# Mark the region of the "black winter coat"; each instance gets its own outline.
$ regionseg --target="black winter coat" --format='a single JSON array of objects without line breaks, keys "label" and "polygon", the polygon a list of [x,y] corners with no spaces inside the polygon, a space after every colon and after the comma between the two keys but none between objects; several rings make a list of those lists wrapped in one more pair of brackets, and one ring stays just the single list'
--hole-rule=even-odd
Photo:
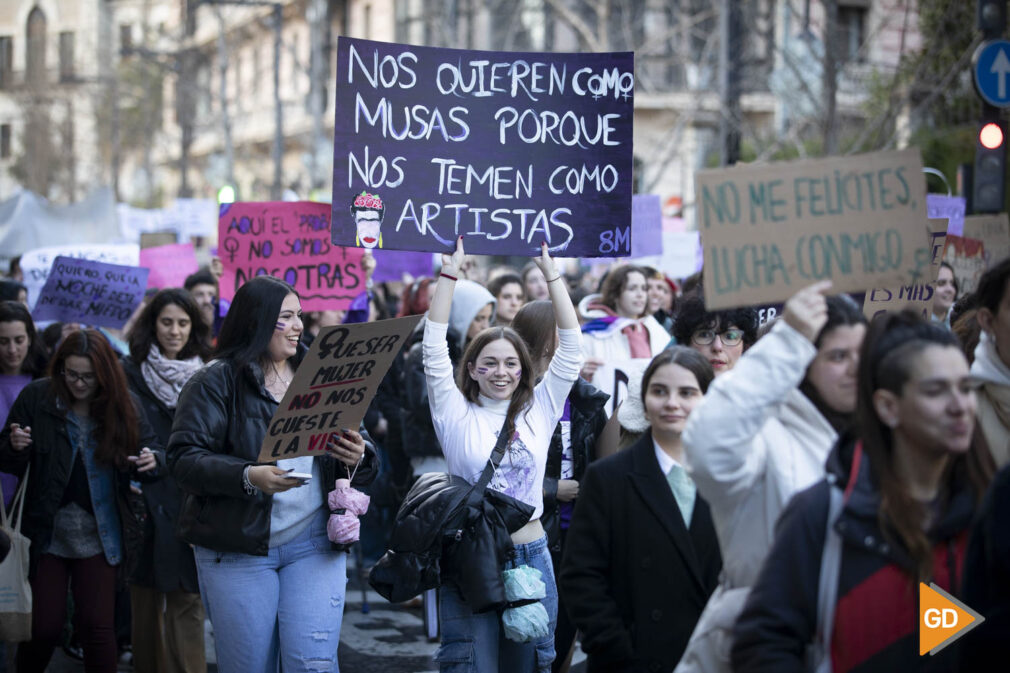
[{"label": "black winter coat", "polygon": [[592,463],[586,471],[568,535],[562,563],[560,586],[569,615],[582,634],[582,647],[588,656],[588,672],[670,672],[679,662],[695,625],[717,583],[722,562],[708,504],[697,496],[690,526],[686,527],[674,496],[656,458],[650,431],[630,448]]},{"label": "black winter coat", "polygon": [[[34,576],[38,558],[51,542],[54,518],[59,508],[73,469],[73,449],[67,429],[67,408],[52,390],[49,378],[41,378],[27,385],[14,402],[0,436],[0,470],[22,477],[30,464],[22,527],[22,531],[30,540],[30,574]],[[143,406],[135,396],[131,396],[139,419],[139,446],[129,448],[129,454],[136,454],[145,446],[155,453],[158,464],[154,470],[142,473],[134,470],[115,470],[118,514],[123,528],[123,566],[129,568],[139,551],[130,544],[130,529],[136,525],[129,508],[131,478],[149,485],[166,474],[165,455],[158,440],[146,419]],[[31,428],[32,444],[22,451],[15,451],[10,443],[11,423]]]},{"label": "black winter coat", "polygon": [[[596,443],[608,419],[604,408],[610,396],[579,377],[573,385],[568,397],[570,404],[570,436],[573,464],[573,479],[581,482],[586,468],[594,460]],[[543,489],[544,508],[541,517],[541,522],[548,536],[549,546],[557,566],[560,560],[561,546],[559,504],[557,500],[558,481],[561,477],[561,468],[563,449],[560,423],[556,427],[549,446]]]},{"label": "black winter coat", "polygon": [[[134,583],[163,592],[180,591],[199,594],[197,571],[192,548],[177,536],[176,529],[182,498],[178,483],[167,473],[164,478],[142,488],[148,514],[143,542],[131,580]],[[176,409],[167,407],[150,389],[143,377],[140,367],[128,356],[122,362],[130,388],[140,402],[161,446],[167,445]]]},{"label": "black winter coat", "polygon": [[[805,660],[805,649],[816,637],[819,574],[824,545],[831,488],[852,487],[835,527],[843,540],[831,649],[833,673],[954,673],[961,670],[957,658],[962,642],[955,642],[933,656],[918,656],[918,588],[912,559],[905,550],[882,534],[878,519],[880,496],[867,456],[855,459],[854,440],[844,436],[829,456],[826,468],[836,487],[824,480],[794,496],[777,522],[774,542],[734,629],[732,653],[733,670],[738,673],[804,673],[809,670]],[[963,601],[960,578],[969,529],[975,512],[975,496],[965,487],[959,485],[928,535],[933,543],[934,576],[929,580]]]},{"label": "black winter coat", "polygon": [[[255,465],[270,420],[278,404],[265,388],[262,370],[253,363],[237,374],[231,360],[214,360],[192,377],[181,392],[167,451],[171,473],[184,492],[178,525],[179,535],[187,542],[221,552],[236,552],[265,557],[269,551],[272,496],[258,491],[250,496],[243,488],[243,471],[246,466]],[[364,430],[366,451],[352,483],[356,486],[370,484],[378,474],[378,463],[374,447]],[[320,504],[326,507],[326,495],[337,477],[346,476],[343,466],[326,454],[315,459],[321,462],[323,493]],[[304,357],[305,347],[300,345],[296,361]]]},{"label": "black winter coat", "polygon": [[962,648],[962,671],[980,671],[993,662],[1000,661],[1005,657],[1007,636],[1010,632],[1010,533],[1010,466],[1006,466],[996,476],[987,495],[974,529],[966,555],[964,571],[964,602],[987,618],[984,622],[964,637]]},{"label": "black winter coat", "polygon": [[[412,334],[412,339],[404,365],[402,379],[402,386],[404,406],[401,418],[402,444],[404,453],[409,457],[443,456],[442,449],[433,427],[427,389],[427,383],[424,371],[422,343],[424,327],[426,319],[422,319]],[[456,331],[449,327],[447,334],[450,359],[455,370],[462,356]]]}]

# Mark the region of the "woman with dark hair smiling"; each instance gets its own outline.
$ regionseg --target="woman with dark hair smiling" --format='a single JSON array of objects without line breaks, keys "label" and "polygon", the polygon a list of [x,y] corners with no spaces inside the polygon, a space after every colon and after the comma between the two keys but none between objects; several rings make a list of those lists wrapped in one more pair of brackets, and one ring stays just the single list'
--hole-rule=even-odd
[{"label": "woman with dark hair smiling", "polygon": [[85,670],[115,673],[117,666],[117,646],[114,628],[114,605],[118,566],[129,568],[134,550],[127,543],[126,526],[133,516],[128,504],[131,478],[150,482],[163,472],[163,456],[138,402],[130,394],[121,366],[105,338],[97,330],[78,330],[66,336],[50,363],[50,377],[35,381],[24,388],[12,407],[0,437],[0,469],[28,479],[22,532],[31,540],[29,575],[33,592],[32,641],[18,647],[18,671],[43,673],[64,628],[68,582],[77,611],[75,621],[84,651]]},{"label": "woman with dark hair smiling", "polygon": [[[860,355],[855,433],[842,438],[829,455],[826,478],[795,496],[780,517],[774,541],[736,627],[732,658],[736,673],[814,671],[807,654],[816,643],[834,673],[946,672],[982,669],[961,669],[956,645],[927,657],[919,655],[919,583],[934,583],[950,594],[962,596],[963,565],[971,524],[995,469],[975,422],[975,385],[955,337],[940,325],[926,323],[912,313],[878,317],[871,327]],[[835,600],[819,591],[822,563],[828,563]],[[829,553],[828,530],[840,545]],[[996,670],[991,659],[986,670]]]},{"label": "woman with dark hair smiling", "polygon": [[717,376],[731,370],[745,350],[757,340],[758,317],[754,308],[746,307],[717,311],[707,311],[700,288],[697,294],[682,299],[673,327],[673,336],[677,343],[697,350],[708,360]]},{"label": "woman with dark hair smiling", "polygon": [[439,593],[440,622],[442,626],[442,644],[435,657],[442,671],[459,671],[459,662],[470,661],[468,670],[507,673],[548,673],[555,656],[553,635],[557,610],[557,592],[547,541],[540,519],[543,508],[543,484],[549,444],[581,365],[578,320],[566,287],[544,242],[536,262],[545,277],[558,325],[559,345],[541,382],[535,383],[531,358],[521,337],[511,328],[494,327],[483,330],[472,339],[464,352],[455,383],[446,337],[453,295],[465,257],[461,235],[453,255],[443,255],[443,265],[429,311],[423,341],[425,374],[433,424],[447,462],[449,473],[477,483],[502,432],[508,439],[505,454],[487,486],[533,507],[532,520],[510,535],[514,548],[508,569],[525,565],[540,572],[547,591],[542,601],[550,623],[550,634],[533,642],[522,643],[507,639],[498,612],[476,613],[465,600],[451,574]]},{"label": "woman with dark hair smiling", "polygon": [[645,271],[637,266],[625,265],[610,271],[603,282],[601,294],[595,299],[582,300],[587,304],[584,314],[591,319],[582,326],[585,363],[581,375],[591,382],[596,369],[603,363],[613,363],[635,358],[650,358],[664,349],[671,341],[670,335],[649,312],[648,288]]},{"label": "woman with dark hair smiling", "polygon": [[288,283],[269,276],[258,276],[238,288],[218,337],[215,359],[194,375],[180,395],[168,448],[171,472],[184,492],[177,529],[184,540],[194,545],[201,595],[214,628],[218,668],[221,673],[273,673],[280,667],[286,672],[338,671],[337,652],[346,583],[346,547],[332,545],[327,535],[327,491],[337,478],[349,477],[355,486],[372,482],[376,472],[375,449],[365,443],[367,436],[348,428],[332,434],[325,456],[305,456],[260,465],[258,457],[268,424],[306,351],[300,340],[302,329],[300,297]]},{"label": "woman with dark hair smiling", "polygon": [[709,509],[686,472],[682,433],[692,411],[701,400],[715,374],[699,352],[676,345],[654,357],[642,376],[641,390],[630,393],[640,397],[647,429],[639,440],[628,449],[601,459],[588,467],[571,525],[562,566],[561,585],[573,620],[581,633],[590,673],[617,671],[672,671],[680,659],[698,619],[716,585],[721,565],[719,547]]},{"label": "woman with dark hair smiling", "polygon": [[951,324],[950,316],[952,307],[958,298],[958,285],[953,268],[948,262],[941,262],[934,288],[934,293],[931,316],[931,320],[950,328]]},{"label": "woman with dark hair smiling", "polygon": [[[181,494],[175,480],[169,476],[142,489],[149,515],[143,548],[131,580],[131,607],[134,666],[140,671],[194,673],[205,671],[204,634],[204,610],[200,599],[196,567],[191,547],[177,537],[175,531],[179,513]],[[124,359],[123,365],[130,388],[139,399],[161,445],[167,445],[180,393],[184,385],[203,365],[210,353],[210,331],[190,293],[181,289],[167,289],[156,292],[139,315],[129,335],[130,356]]]}]

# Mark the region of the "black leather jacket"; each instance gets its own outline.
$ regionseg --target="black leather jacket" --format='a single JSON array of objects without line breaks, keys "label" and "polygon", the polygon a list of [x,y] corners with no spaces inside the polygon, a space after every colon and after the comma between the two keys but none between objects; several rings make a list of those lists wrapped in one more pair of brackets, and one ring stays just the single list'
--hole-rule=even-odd
[{"label": "black leather jacket", "polygon": [[[244,489],[242,477],[245,466],[255,465],[268,424],[278,404],[264,388],[262,371],[253,363],[237,375],[231,360],[214,360],[192,377],[180,395],[167,451],[172,475],[184,492],[178,525],[179,535],[189,543],[224,552],[236,552],[264,556],[268,554],[273,496],[260,492],[248,496]],[[370,484],[377,477],[378,467],[375,450],[366,432],[362,429],[366,442],[366,452],[353,480],[355,486]],[[320,456],[324,493],[321,505],[326,503],[326,493],[338,476],[338,460],[328,456]],[[295,361],[299,363],[306,349],[301,345]],[[347,476],[340,467],[339,476]]]},{"label": "black leather jacket", "polygon": [[[604,407],[611,396],[580,378],[573,385],[568,398],[570,402],[570,438],[572,450],[574,480],[581,481],[587,467],[595,458],[595,447],[597,440],[608,420]],[[541,516],[541,522],[547,534],[551,553],[557,555],[556,560],[560,559],[561,546],[560,537],[560,520],[557,497],[558,482],[560,478],[563,447],[560,423],[556,427],[549,446],[543,489],[544,510]]]}]

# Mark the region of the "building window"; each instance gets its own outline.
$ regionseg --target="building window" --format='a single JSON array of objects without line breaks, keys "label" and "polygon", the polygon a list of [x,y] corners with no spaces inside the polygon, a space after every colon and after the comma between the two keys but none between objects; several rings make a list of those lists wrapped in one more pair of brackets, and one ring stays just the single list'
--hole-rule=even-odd
[{"label": "building window", "polygon": [[75,36],[73,32],[61,32],[59,35],[59,63],[60,81],[65,82],[74,80],[74,54]]},{"label": "building window", "polygon": [[0,89],[5,89],[13,86],[13,37],[9,36],[0,36]]},{"label": "building window", "polygon": [[122,54],[132,49],[133,45],[132,34],[132,24],[119,24],[120,48]]},{"label": "building window", "polygon": [[865,55],[861,50],[866,36],[866,30],[867,8],[859,6],[849,6],[839,5],[838,10],[838,17],[836,47],[839,62],[865,62]]},{"label": "building window", "polygon": [[0,127],[0,159],[9,159],[11,156],[11,124],[2,124]]},{"label": "building window", "polygon": [[34,7],[29,14],[27,22],[26,39],[26,76],[29,81],[41,81],[45,79],[46,61],[46,40],[47,22],[44,12],[38,7]]}]

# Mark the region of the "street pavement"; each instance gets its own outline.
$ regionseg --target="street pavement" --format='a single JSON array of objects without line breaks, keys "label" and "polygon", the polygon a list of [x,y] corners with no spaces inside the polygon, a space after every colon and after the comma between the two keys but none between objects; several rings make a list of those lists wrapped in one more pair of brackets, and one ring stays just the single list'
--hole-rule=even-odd
[{"label": "street pavement", "polygon": [[[425,637],[421,605],[414,607],[391,604],[369,588],[363,597],[352,554],[349,564],[350,577],[346,597],[346,605],[341,631],[338,658],[341,670],[347,673],[435,673],[438,667],[432,659],[439,643],[430,641]],[[82,663],[74,660],[58,649],[48,669],[49,673],[81,673],[84,669]],[[213,645],[213,636],[208,622],[206,643],[208,658],[208,673],[216,673]],[[573,660],[572,673],[580,673],[585,670],[584,655],[577,649]],[[132,665],[122,664],[119,671],[126,673],[133,671]],[[367,611],[362,610],[367,599]]]}]

